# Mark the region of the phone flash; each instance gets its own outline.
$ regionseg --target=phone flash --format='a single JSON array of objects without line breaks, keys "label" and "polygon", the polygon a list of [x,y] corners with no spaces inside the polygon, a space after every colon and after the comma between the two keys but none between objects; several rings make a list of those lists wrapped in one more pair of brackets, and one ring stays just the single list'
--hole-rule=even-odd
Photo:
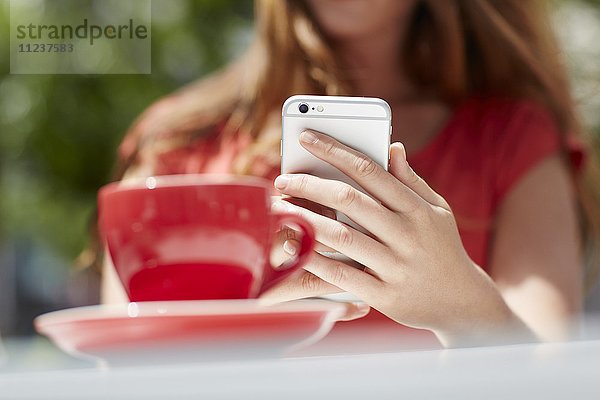
[{"label": "phone flash", "polygon": [[323,106],[319,105],[318,107],[317,105],[317,110],[318,112],[322,112],[324,110]]}]

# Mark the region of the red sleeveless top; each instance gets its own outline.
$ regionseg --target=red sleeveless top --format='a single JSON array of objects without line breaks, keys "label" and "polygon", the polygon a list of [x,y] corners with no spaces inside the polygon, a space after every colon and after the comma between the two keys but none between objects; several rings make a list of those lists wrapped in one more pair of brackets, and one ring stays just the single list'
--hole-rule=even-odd
[{"label": "red sleeveless top", "polygon": [[[490,239],[495,215],[504,197],[526,172],[546,157],[559,151],[561,147],[561,140],[556,123],[548,111],[536,103],[524,101],[473,98],[457,107],[453,115],[446,125],[424,149],[408,157],[410,165],[435,190],[447,200],[456,216],[463,244],[473,260],[483,268],[487,268]],[[222,139],[217,131],[215,134],[197,141],[193,145],[164,154],[159,159],[155,170],[158,175],[190,173],[229,173],[237,155],[251,144],[249,137],[240,135]],[[279,174],[279,166],[262,165],[259,161],[254,168],[256,174],[272,180]],[[571,158],[577,169],[582,159],[581,149],[569,142]]]},{"label": "red sleeveless top", "polygon": [[[525,174],[543,159],[561,150],[561,139],[557,125],[551,114],[543,107],[533,102],[491,98],[472,98],[457,107],[446,125],[424,149],[408,156],[409,162],[417,173],[448,201],[456,216],[461,238],[470,257],[484,269],[488,268],[488,260],[495,216],[504,198]],[[250,145],[250,139],[241,135],[224,139],[216,132],[213,136],[207,137],[184,149],[179,149],[163,155],[158,162],[156,174],[205,173],[232,173],[232,164],[237,155]],[[355,322],[338,323],[331,337],[343,337],[344,330],[349,331],[348,327],[378,322],[380,327],[376,330],[361,331],[360,336],[372,344],[377,342],[385,350],[406,347],[406,334],[415,337],[414,330],[408,330],[373,311],[367,317]],[[581,147],[569,143],[571,160],[577,170],[581,166],[583,153]],[[279,174],[279,166],[258,166],[258,174],[273,180]],[[403,334],[397,335],[399,329],[403,330]],[[431,339],[424,346],[431,345]]]}]

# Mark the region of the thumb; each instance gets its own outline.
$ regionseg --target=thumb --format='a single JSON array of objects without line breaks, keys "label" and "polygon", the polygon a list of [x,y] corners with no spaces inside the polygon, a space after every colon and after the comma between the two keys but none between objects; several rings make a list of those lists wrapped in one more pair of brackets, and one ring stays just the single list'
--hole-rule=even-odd
[{"label": "thumb", "polygon": [[346,302],[346,311],[344,315],[337,320],[340,321],[349,321],[361,318],[367,315],[370,311],[370,307],[366,303],[362,302]]},{"label": "thumb", "polygon": [[391,144],[390,149],[390,173],[405,184],[410,187],[410,183],[418,180],[418,177],[414,171],[409,165],[407,159],[406,151],[404,145],[400,142],[396,142]]},{"label": "thumb", "polygon": [[407,156],[405,148],[403,144],[399,142],[395,142],[390,147],[390,173],[406,186],[408,187],[430,204],[444,208],[449,211],[450,209],[446,201],[427,184],[413,169],[409,164],[407,160]]}]

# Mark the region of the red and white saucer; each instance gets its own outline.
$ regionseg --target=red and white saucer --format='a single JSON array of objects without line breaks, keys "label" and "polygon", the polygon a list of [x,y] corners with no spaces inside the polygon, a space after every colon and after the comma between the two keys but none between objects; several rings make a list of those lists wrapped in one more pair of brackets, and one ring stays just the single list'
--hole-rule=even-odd
[{"label": "red and white saucer", "polygon": [[107,362],[111,365],[182,362],[278,356],[314,343],[324,337],[332,328],[336,321],[346,314],[345,304],[324,300],[302,300],[266,306],[257,300],[211,300],[207,301],[184,301],[142,302],[117,305],[102,305],[76,308],[53,312],[36,317],[34,324],[37,331],[46,336],[62,350],[73,356]]}]

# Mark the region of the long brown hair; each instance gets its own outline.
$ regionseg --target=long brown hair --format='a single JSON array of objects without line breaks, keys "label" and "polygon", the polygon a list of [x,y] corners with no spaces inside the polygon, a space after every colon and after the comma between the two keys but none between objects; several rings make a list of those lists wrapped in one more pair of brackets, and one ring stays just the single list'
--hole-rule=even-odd
[{"label": "long brown hair", "polygon": [[[235,170],[246,174],[256,157],[263,157],[274,164],[278,162],[278,134],[266,128],[271,118],[276,118],[284,99],[296,93],[336,95],[352,93],[353,89],[337,62],[333,49],[304,1],[256,0],[256,29],[254,42],[243,56],[220,71],[187,87],[154,105],[135,122],[121,146],[118,178],[127,170],[137,165],[154,163],[158,153],[186,145],[215,130],[217,125],[224,123],[223,135],[241,131],[252,136],[254,144],[238,158]],[[559,50],[549,25],[548,13],[540,0],[418,0],[415,6],[401,50],[404,72],[415,87],[453,106],[473,95],[496,95],[532,99],[544,105],[553,115],[565,141],[568,135],[581,134],[565,71],[559,56]],[[600,234],[600,217],[597,206],[598,192],[593,192],[589,173],[577,180],[588,229]]]}]

